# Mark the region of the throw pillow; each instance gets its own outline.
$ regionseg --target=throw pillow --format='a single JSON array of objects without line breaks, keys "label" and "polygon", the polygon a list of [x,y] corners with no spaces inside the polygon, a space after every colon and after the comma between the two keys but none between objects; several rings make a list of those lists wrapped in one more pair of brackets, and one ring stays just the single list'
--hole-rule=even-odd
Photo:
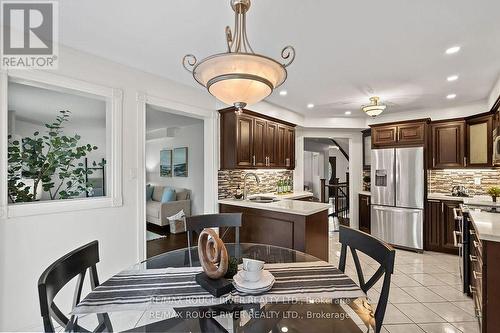
[{"label": "throw pillow", "polygon": [[147,184],[146,187],[146,199],[147,201],[152,200],[152,198],[154,187],[149,184]]},{"label": "throw pillow", "polygon": [[162,196],[161,202],[164,203],[169,202],[176,201],[176,193],[174,189],[169,188],[165,188],[165,189]]}]

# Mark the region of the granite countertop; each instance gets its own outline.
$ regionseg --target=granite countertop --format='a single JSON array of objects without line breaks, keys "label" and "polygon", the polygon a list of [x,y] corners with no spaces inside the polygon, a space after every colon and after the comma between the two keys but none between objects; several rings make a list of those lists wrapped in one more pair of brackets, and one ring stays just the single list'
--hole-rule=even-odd
[{"label": "granite countertop", "polygon": [[498,203],[493,203],[491,197],[486,195],[473,196],[469,197],[462,197],[452,196],[451,194],[435,193],[428,193],[427,199],[436,200],[445,200],[461,202],[465,204],[482,205],[489,206],[496,205],[500,206],[500,202]]},{"label": "granite countertop", "polygon": [[500,242],[500,213],[495,213],[485,212],[473,210],[469,210],[469,214],[476,230],[478,235],[479,239],[487,241]]},{"label": "granite countertop", "polygon": [[371,196],[371,192],[367,191],[358,191],[358,193],[362,195]]},{"label": "granite countertop", "polygon": [[[252,202],[248,200],[228,199],[217,200],[219,204],[223,204],[249,208],[259,209],[280,212],[298,215],[307,216],[329,209],[330,205],[325,203],[311,202],[307,201],[293,200],[312,196],[312,192],[295,192],[281,195],[271,193],[263,194],[257,194],[260,196],[271,196],[279,200],[278,201],[267,203]],[[256,195],[252,195],[248,197],[258,196]]]}]

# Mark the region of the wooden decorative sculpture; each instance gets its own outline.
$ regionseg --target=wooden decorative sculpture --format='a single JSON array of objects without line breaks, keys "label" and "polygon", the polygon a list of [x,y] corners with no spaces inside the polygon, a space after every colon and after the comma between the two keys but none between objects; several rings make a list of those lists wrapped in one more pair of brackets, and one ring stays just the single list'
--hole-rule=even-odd
[{"label": "wooden decorative sculpture", "polygon": [[216,232],[212,229],[205,229],[199,234],[198,245],[198,253],[200,261],[204,271],[209,278],[214,279],[218,279],[224,276],[228,269],[228,263],[229,257],[225,246],[222,240],[218,236]]}]

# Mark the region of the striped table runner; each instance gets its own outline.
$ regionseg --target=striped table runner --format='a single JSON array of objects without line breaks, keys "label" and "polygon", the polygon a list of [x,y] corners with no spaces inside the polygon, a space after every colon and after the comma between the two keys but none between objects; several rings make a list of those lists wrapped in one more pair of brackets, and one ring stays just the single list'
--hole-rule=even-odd
[{"label": "striped table runner", "polygon": [[74,310],[73,314],[98,313],[131,310],[163,310],[175,307],[205,306],[220,304],[231,300],[239,303],[302,302],[326,302],[336,299],[356,298],[366,296],[361,290],[351,279],[334,267],[323,261],[314,262],[266,264],[265,268],[275,276],[275,283],[270,291],[260,295],[248,295],[235,291],[216,299],[195,282],[195,275],[202,271],[201,267],[156,269],[124,271],[114,276],[91,292]]}]

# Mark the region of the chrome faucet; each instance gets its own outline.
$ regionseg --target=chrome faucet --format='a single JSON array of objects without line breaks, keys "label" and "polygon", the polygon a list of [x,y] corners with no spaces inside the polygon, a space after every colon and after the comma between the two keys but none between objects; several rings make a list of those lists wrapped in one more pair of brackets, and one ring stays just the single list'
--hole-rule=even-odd
[{"label": "chrome faucet", "polygon": [[250,173],[246,173],[244,177],[243,194],[243,199],[246,200],[247,198],[247,189],[246,185],[247,179],[249,176],[253,176],[258,184],[260,184],[260,180],[257,174],[252,172],[248,172]]}]

